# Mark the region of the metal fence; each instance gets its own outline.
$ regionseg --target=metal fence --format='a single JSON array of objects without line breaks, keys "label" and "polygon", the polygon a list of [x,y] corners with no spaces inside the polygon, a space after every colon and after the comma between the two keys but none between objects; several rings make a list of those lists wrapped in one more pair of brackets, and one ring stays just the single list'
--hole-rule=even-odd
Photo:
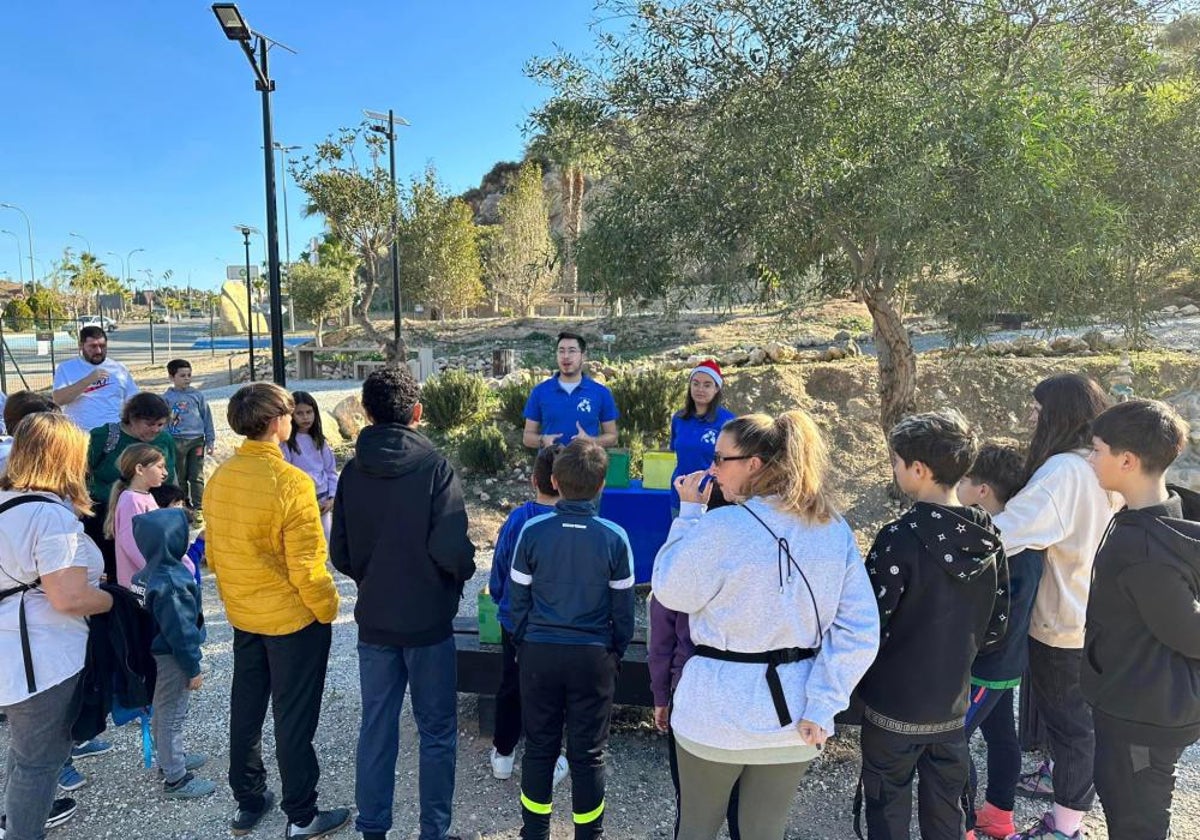
[{"label": "metal fence", "polygon": [[0,391],[11,393],[21,390],[46,390],[52,386],[54,367],[61,361],[78,353],[77,339],[79,327],[78,319],[70,318],[39,319],[36,323],[5,318],[0,322]]}]

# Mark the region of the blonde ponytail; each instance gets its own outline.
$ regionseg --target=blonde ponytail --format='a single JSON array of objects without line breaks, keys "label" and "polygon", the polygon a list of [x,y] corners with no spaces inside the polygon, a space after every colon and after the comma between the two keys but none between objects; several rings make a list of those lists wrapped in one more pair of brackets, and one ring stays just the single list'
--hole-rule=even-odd
[{"label": "blonde ponytail", "polygon": [[137,443],[129,446],[121,452],[117,462],[120,477],[113,483],[108,500],[108,507],[102,531],[107,539],[115,539],[115,513],[121,494],[128,489],[138,467],[146,467],[165,460],[163,453],[151,444]]},{"label": "blonde ponytail", "polygon": [[780,509],[796,514],[809,521],[826,522],[837,514],[825,485],[829,464],[828,449],[816,424],[805,411],[791,410],[774,419],[764,414],[747,415],[732,421],[723,428],[723,432],[730,434],[741,452],[760,457],[763,467],[750,478],[746,487],[748,496],[778,495]]}]

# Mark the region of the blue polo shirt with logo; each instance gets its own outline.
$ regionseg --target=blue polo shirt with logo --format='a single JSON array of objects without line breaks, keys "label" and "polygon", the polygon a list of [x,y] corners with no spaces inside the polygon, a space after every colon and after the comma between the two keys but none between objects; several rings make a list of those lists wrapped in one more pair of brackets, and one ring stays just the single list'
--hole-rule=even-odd
[{"label": "blue polo shirt with logo", "polygon": [[604,385],[584,375],[575,390],[568,392],[559,382],[559,373],[555,373],[552,377],[538,384],[532,389],[524,410],[524,418],[540,423],[540,434],[561,434],[558,443],[566,445],[577,435],[576,422],[580,425],[586,433],[594,437],[600,434],[602,423],[617,420],[619,416],[611,391]]}]

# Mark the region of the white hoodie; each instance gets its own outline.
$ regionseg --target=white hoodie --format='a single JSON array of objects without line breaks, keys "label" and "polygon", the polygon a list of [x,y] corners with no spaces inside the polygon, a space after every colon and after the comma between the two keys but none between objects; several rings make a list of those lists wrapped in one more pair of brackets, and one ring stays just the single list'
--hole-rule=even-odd
[{"label": "white hoodie", "polygon": [[1120,498],[1104,491],[1086,460],[1086,449],[1052,455],[1035,472],[1025,487],[1008,502],[1004,511],[994,517],[993,522],[999,528],[1006,553],[1010,556],[1024,549],[1045,549],[1046,558],[1030,624],[1030,636],[1048,646],[1066,649],[1082,649],[1084,645],[1084,627],[1094,557],[1110,520],[1119,506]]}]

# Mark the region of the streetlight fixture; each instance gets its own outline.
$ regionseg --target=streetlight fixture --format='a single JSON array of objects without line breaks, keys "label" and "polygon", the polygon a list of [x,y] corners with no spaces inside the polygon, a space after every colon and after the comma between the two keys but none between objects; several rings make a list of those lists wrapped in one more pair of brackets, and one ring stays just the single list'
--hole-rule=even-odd
[{"label": "streetlight fixture", "polygon": [[250,235],[255,234],[261,236],[261,232],[252,226],[244,225],[234,225],[234,229],[240,232],[244,236],[245,256],[245,274],[247,314],[247,323],[249,358],[249,365],[250,381],[255,382],[255,367],[254,344],[252,285],[250,254]]},{"label": "streetlight fixture", "polygon": [[[282,153],[280,163],[280,178],[283,203],[285,243],[285,258],[284,263],[290,275],[291,260],[290,255],[290,239],[288,206],[286,185],[287,181],[285,168],[288,161],[288,153],[303,148],[298,145],[286,145],[276,142],[274,148]],[[289,284],[289,324],[291,333],[295,333],[295,311]]]},{"label": "streetlight fixture", "polygon": [[271,353],[274,380],[280,387],[286,384],[283,336],[282,303],[282,288],[279,255],[273,128],[270,96],[276,87],[269,75],[268,52],[270,45],[278,46],[294,54],[295,50],[252,30],[234,3],[213,3],[212,9],[227,39],[238,43],[247,57],[255,74],[256,88],[262,95],[263,136],[268,264],[270,304]]},{"label": "streetlight fixture", "polygon": [[29,258],[31,269],[31,274],[30,283],[36,288],[37,283],[36,276],[36,270],[34,266],[34,253],[32,231],[31,224],[28,216],[23,209],[13,204],[4,202],[0,202],[0,207],[14,210],[20,213],[23,217],[26,223],[29,249]]},{"label": "streetlight fixture", "polygon": [[146,298],[146,288],[154,289],[153,272],[150,268],[140,270],[147,276],[147,284],[143,288],[143,299],[147,301],[149,329],[150,353],[151,364],[156,364],[155,353],[156,348],[154,334],[154,301],[156,297],[153,293],[150,298]]},{"label": "streetlight fixture", "polygon": [[[406,361],[406,351],[402,335],[402,312],[400,290],[398,246],[396,239],[398,232],[398,199],[397,194],[395,148],[396,134],[395,130],[397,126],[410,126],[409,122],[402,117],[396,117],[392,108],[385,113],[364,109],[364,115],[377,123],[369,126],[370,130],[384,134],[389,144],[389,160],[392,191],[392,231],[391,254],[392,282],[394,316],[393,321],[394,334],[393,339],[396,358],[401,362]],[[382,120],[382,125],[376,124]]]},{"label": "streetlight fixture", "polygon": [[19,236],[15,233],[6,229],[1,229],[0,233],[6,234],[13,237],[17,247],[18,253],[18,260],[19,278],[22,286],[24,286],[23,267],[23,261],[24,259]]}]

